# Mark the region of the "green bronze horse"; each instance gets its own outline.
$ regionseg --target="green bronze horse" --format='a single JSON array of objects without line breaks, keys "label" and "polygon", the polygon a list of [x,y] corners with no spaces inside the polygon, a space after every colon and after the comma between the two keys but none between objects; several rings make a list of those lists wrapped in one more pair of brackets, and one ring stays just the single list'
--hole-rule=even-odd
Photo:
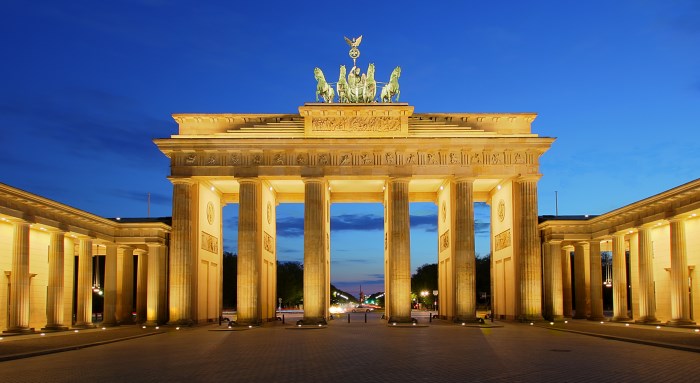
[{"label": "green bronze horse", "polygon": [[314,76],[317,81],[316,96],[316,101],[319,102],[319,97],[323,98],[324,102],[328,103],[332,103],[335,96],[335,93],[333,89],[326,81],[323,73],[320,68],[316,67],[314,70]]},{"label": "green bronze horse", "polygon": [[367,74],[364,86],[363,96],[361,102],[367,103],[371,103],[375,101],[377,89],[377,85],[376,81],[374,77],[375,71],[375,67],[373,63],[370,63],[368,67]]},{"label": "green bronze horse", "polygon": [[336,86],[337,88],[337,94],[339,98],[339,102],[344,103],[349,102],[348,91],[349,86],[346,77],[346,68],[343,64],[340,67],[340,72],[339,79]]},{"label": "green bronze horse", "polygon": [[392,97],[396,96],[395,102],[398,102],[399,100],[400,93],[398,80],[401,73],[401,69],[398,65],[391,73],[390,81],[382,88],[380,97],[382,102],[392,102]]}]

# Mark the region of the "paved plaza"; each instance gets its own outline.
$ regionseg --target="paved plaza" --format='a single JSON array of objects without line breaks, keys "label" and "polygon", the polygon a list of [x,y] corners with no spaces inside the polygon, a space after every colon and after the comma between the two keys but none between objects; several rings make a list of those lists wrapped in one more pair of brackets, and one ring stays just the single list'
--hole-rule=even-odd
[{"label": "paved plaza", "polygon": [[[580,321],[571,321],[567,324],[495,322],[492,326],[463,326],[422,318],[416,327],[386,326],[377,313],[370,313],[365,324],[363,314],[353,314],[350,324],[344,315],[322,328],[294,328],[294,317],[261,328],[228,330],[225,326],[212,325],[177,329],[167,326],[159,329],[128,326],[110,329],[4,338],[0,343],[0,356],[6,359],[38,351],[61,348],[66,351],[0,362],[0,382],[133,382],[154,381],[193,382],[343,382],[365,381],[388,382],[444,382],[499,381],[509,382],[574,381],[617,382],[632,381],[687,381],[697,369],[700,346],[700,335],[691,329],[675,329]],[[556,331],[554,327],[611,337],[625,337],[630,340],[668,339],[664,347],[613,340],[565,331]],[[97,342],[104,344],[86,347]]]}]

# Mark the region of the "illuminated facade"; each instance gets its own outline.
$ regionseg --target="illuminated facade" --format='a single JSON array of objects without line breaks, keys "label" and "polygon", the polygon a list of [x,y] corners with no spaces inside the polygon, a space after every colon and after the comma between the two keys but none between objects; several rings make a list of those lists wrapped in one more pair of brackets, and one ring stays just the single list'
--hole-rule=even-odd
[{"label": "illuminated facade", "polygon": [[[543,217],[539,227],[541,233],[544,270],[544,313],[546,318],[555,320],[567,317],[596,320],[604,319],[602,289],[612,289],[613,299],[612,320],[681,325],[693,324],[700,315],[700,285],[696,268],[700,263],[700,178],[659,194],[596,217]],[[607,287],[604,282],[600,254],[612,255],[612,274]]]},{"label": "illuminated facade", "polygon": [[222,248],[221,213],[223,204],[239,203],[238,264],[238,323],[255,324],[275,318],[276,294],[276,205],[285,202],[304,202],[304,323],[324,323],[330,312],[330,203],[381,202],[384,206],[385,235],[384,248],[386,307],[389,321],[406,322],[411,320],[410,279],[409,202],[428,201],[438,204],[438,247],[440,317],[468,321],[476,318],[474,270],[474,202],[486,202],[492,207],[493,289],[495,314],[502,318],[541,319],[541,263],[537,221],[537,184],[539,177],[539,158],[555,140],[531,133],[531,124],[537,115],[528,113],[514,114],[414,114],[412,105],[399,103],[376,104],[304,104],[297,114],[179,114],[173,116],[180,126],[178,134],[154,141],[162,152],[170,158],[173,189],[173,227],[170,258],[170,322],[183,324],[212,321],[220,311]]},{"label": "illuminated facade", "polygon": [[[21,332],[43,329],[93,328],[92,298],[97,294],[103,294],[104,302],[103,318],[96,319],[106,326],[134,322],[132,311],[136,310],[136,322],[164,323],[166,319],[166,269],[170,227],[167,220],[150,219],[138,220],[109,220],[0,183],[0,268],[3,272],[3,281],[0,285],[0,306],[4,308],[0,318],[0,331]],[[99,256],[104,267],[104,279],[95,279],[93,272],[94,259]]]}]

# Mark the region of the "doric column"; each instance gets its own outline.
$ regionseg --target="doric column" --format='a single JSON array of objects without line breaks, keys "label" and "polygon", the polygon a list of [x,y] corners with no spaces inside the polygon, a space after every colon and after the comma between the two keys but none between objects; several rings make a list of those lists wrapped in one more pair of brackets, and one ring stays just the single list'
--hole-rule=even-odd
[{"label": "doric column", "polygon": [[147,319],[147,315],[148,281],[148,263],[149,256],[147,252],[138,248],[135,252],[138,256],[137,273],[136,300],[136,321],[139,323],[144,323]]},{"label": "doric column", "polygon": [[520,304],[519,320],[535,320],[542,319],[542,305],[541,288],[542,282],[539,231],[538,230],[537,181],[538,177],[522,177],[513,183],[514,195],[514,210],[516,221],[514,225],[517,230],[517,248]]},{"label": "doric column", "polygon": [[194,248],[197,238],[194,237],[192,228],[195,218],[192,212],[192,205],[194,182],[190,179],[171,179],[173,186],[173,197],[171,251],[169,273],[169,294],[169,320],[171,324],[188,325],[192,324],[193,319],[192,294],[192,285],[194,269]]},{"label": "doric column", "polygon": [[630,319],[628,315],[627,295],[628,287],[626,267],[625,240],[624,232],[614,233],[612,242],[613,250],[613,320],[618,321],[626,321]]},{"label": "doric column", "polygon": [[121,289],[121,293],[119,296],[119,310],[117,314],[118,323],[123,324],[134,324],[133,314],[132,316],[134,306],[133,304],[134,282],[134,271],[133,248],[129,247],[124,247],[119,249],[122,253],[122,260]]},{"label": "doric column", "polygon": [[562,283],[562,294],[563,316],[567,318],[571,318],[573,309],[572,301],[571,266],[571,259],[570,254],[573,247],[568,245],[562,247],[561,252],[561,261]]},{"label": "doric column", "polygon": [[454,233],[453,231],[454,245],[455,287],[455,321],[474,321],[476,317],[475,258],[474,228],[473,193],[473,179],[459,179],[454,183],[455,201]]},{"label": "doric column", "polygon": [[388,180],[387,188],[389,204],[387,211],[388,217],[388,239],[390,294],[387,301],[390,308],[390,315],[389,322],[411,322],[411,314],[410,245],[410,230],[408,178],[396,178]]},{"label": "doric column", "polygon": [[107,243],[105,246],[106,250],[105,257],[104,297],[103,326],[113,326],[117,325],[116,309],[117,297],[117,256],[118,246],[114,243]]},{"label": "doric column", "polygon": [[640,316],[637,321],[645,323],[650,322],[657,322],[655,315],[655,298],[653,268],[652,227],[649,223],[639,228],[638,233],[639,259],[639,302]]},{"label": "doric column", "polygon": [[576,242],[574,249],[574,277],[575,295],[574,299],[575,305],[575,312],[574,319],[584,319],[587,317],[586,312],[586,297],[585,274],[585,254],[588,243],[586,242]]},{"label": "doric column", "polygon": [[29,232],[30,224],[25,221],[14,221],[13,226],[14,232],[13,237],[12,258],[12,262],[10,278],[10,306],[8,322],[8,332],[30,332],[34,330],[29,327],[29,320],[30,306],[29,295],[30,291],[29,286],[30,281],[29,268]]},{"label": "doric column", "polygon": [[160,320],[163,316],[160,312],[161,305],[160,301],[163,295],[161,291],[162,284],[164,277],[162,264],[166,261],[163,252],[165,246],[155,243],[148,243],[148,265],[146,315],[147,324],[152,325],[163,324]]},{"label": "doric column", "polygon": [[696,323],[690,319],[690,302],[688,278],[688,271],[686,245],[685,220],[680,217],[674,217],[670,219],[670,246],[671,268],[671,319],[668,324],[677,325],[691,325]]},{"label": "doric column", "polygon": [[65,257],[64,250],[64,246],[65,232],[57,230],[50,232],[50,239],[48,263],[49,270],[48,273],[47,299],[46,310],[47,323],[44,328],[47,330],[63,330],[68,328],[64,323],[64,261]]},{"label": "doric column", "polygon": [[75,327],[84,328],[90,328],[94,327],[92,320],[92,296],[93,292],[92,288],[93,268],[92,240],[88,238],[79,238],[78,266],[77,289],[77,300],[76,305],[77,307]]},{"label": "doric column", "polygon": [[305,185],[304,204],[304,271],[303,275],[304,281],[304,324],[311,324],[326,323],[325,312],[326,293],[325,242],[325,223],[324,219],[325,201],[325,192],[326,184],[324,180],[319,178],[308,178],[303,180]]},{"label": "doric column", "polygon": [[602,274],[601,249],[600,240],[593,240],[589,242],[590,272],[590,304],[591,313],[588,319],[598,321],[604,319],[603,308],[602,283]]},{"label": "doric column", "polygon": [[165,324],[168,320],[168,308],[167,304],[168,292],[167,280],[168,272],[168,245],[162,245],[159,250],[159,255],[160,259],[159,264],[159,281],[160,285],[159,287],[158,310],[158,323]]},{"label": "doric column", "polygon": [[544,244],[544,254],[543,254],[545,286],[545,311],[546,319],[551,320],[561,320],[563,317],[563,292],[562,288],[561,247],[561,241],[555,240],[550,240]]},{"label": "doric column", "polygon": [[237,323],[243,325],[256,325],[261,323],[261,302],[260,295],[262,252],[261,233],[262,229],[261,214],[261,182],[256,179],[239,179],[239,210],[237,280]]}]

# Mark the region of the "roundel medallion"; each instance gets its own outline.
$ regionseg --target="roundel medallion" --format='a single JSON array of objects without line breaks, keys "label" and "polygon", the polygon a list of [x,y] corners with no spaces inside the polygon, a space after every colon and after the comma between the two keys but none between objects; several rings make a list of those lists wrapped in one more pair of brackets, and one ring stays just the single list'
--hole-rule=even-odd
[{"label": "roundel medallion", "polygon": [[498,204],[498,217],[500,222],[502,222],[504,220],[505,216],[505,209],[506,209],[504,200],[502,199],[501,199]]},{"label": "roundel medallion", "polygon": [[207,220],[210,225],[213,224],[214,220],[214,207],[212,203],[210,202],[207,203],[206,212]]}]

